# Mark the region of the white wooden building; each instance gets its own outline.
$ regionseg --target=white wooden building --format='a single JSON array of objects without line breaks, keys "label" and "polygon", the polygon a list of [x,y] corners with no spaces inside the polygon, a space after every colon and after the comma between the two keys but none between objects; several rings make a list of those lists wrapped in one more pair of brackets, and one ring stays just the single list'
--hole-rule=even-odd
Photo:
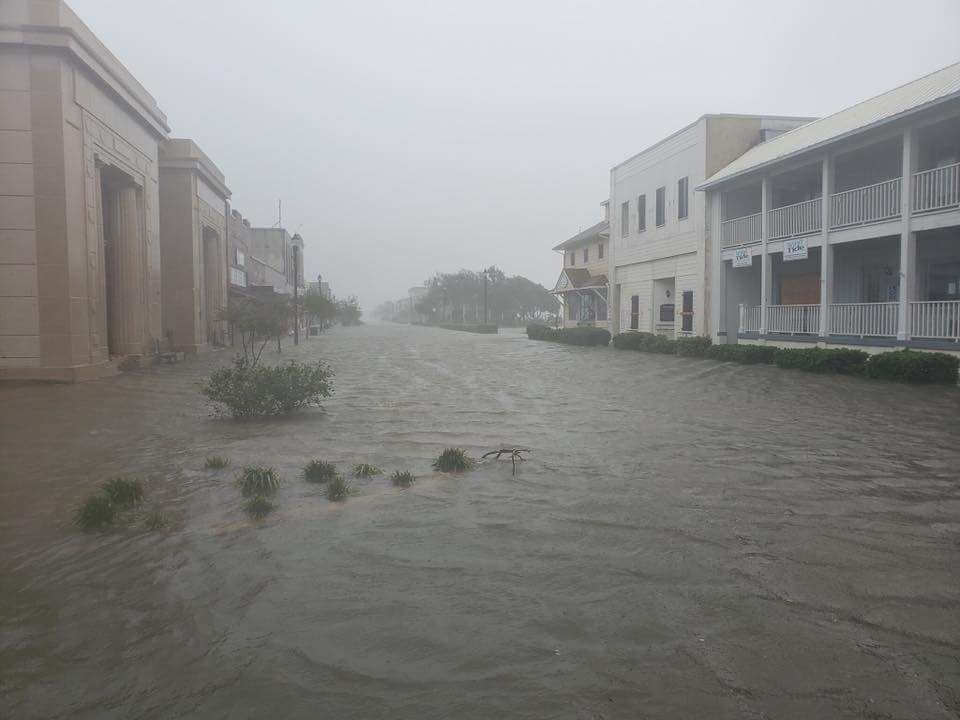
[{"label": "white wooden building", "polygon": [[606,252],[609,242],[609,225],[607,215],[607,203],[603,202],[604,219],[552,248],[563,255],[563,266],[559,277],[552,291],[561,303],[561,322],[563,327],[589,326],[608,327],[608,281],[607,274],[608,262]]},{"label": "white wooden building", "polygon": [[717,341],[792,346],[859,346],[872,352],[899,347],[960,350],[960,63],[757,145],[701,183],[714,225],[722,229],[713,236],[711,274],[714,315],[710,330]]},{"label": "white wooden building", "polygon": [[699,335],[707,333],[709,247],[707,241],[709,222],[703,195],[693,189],[757,143],[808,122],[810,118],[772,117],[744,115],[706,115],[613,168],[610,173],[608,278],[611,286],[610,331],[638,330],[669,335]]}]

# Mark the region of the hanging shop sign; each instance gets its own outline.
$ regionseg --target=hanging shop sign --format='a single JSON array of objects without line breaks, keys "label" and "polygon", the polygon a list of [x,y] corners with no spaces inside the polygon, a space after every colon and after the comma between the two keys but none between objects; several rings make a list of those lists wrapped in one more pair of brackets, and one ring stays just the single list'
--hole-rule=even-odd
[{"label": "hanging shop sign", "polygon": [[803,260],[808,258],[808,252],[806,239],[802,238],[800,239],[789,240],[784,242],[783,261]]},{"label": "hanging shop sign", "polygon": [[736,248],[734,252],[733,265],[734,268],[748,267],[752,266],[752,254],[748,248]]}]

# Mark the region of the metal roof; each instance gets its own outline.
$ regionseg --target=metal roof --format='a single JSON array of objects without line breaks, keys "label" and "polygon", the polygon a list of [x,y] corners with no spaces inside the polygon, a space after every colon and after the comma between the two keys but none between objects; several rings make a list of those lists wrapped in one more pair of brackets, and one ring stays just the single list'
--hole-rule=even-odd
[{"label": "metal roof", "polygon": [[592,240],[596,237],[609,234],[609,221],[603,220],[554,247],[553,250],[564,250]]},{"label": "metal roof", "polygon": [[819,147],[938,103],[960,96],[960,63],[957,63],[831,115],[798,127],[752,148],[696,188],[705,189],[762,167]]}]

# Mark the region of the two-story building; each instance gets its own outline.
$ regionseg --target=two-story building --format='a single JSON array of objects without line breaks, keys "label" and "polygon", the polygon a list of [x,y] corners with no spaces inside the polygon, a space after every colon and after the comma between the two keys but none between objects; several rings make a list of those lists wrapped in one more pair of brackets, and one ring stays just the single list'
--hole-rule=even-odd
[{"label": "two-story building", "polygon": [[710,330],[718,341],[789,346],[860,346],[871,352],[903,346],[960,350],[960,62],[756,146],[701,182],[714,224],[722,229],[713,236],[713,303],[718,309]]},{"label": "two-story building", "polygon": [[561,272],[552,292],[561,302],[561,321],[563,327],[574,327],[582,325],[606,327],[608,322],[608,263],[606,251],[609,239],[608,203],[602,204],[604,214],[603,220],[554,247],[554,251],[563,254],[563,264]]},{"label": "two-story building", "polygon": [[741,115],[706,115],[613,168],[610,172],[608,276],[612,287],[610,326],[612,332],[638,330],[671,336],[704,334],[707,330],[709,246],[707,239],[710,229],[704,198],[693,191],[694,187],[752,147],[811,120],[806,118]]}]

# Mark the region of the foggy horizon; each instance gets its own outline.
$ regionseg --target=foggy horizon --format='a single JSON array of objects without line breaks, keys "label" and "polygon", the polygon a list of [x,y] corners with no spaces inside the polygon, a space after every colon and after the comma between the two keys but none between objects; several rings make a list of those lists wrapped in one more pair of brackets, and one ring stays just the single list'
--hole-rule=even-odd
[{"label": "foggy horizon", "polygon": [[[129,31],[141,23],[142,6],[105,0],[73,0],[68,4],[157,100],[175,136],[193,139],[223,172],[232,194],[231,205],[258,227],[277,222],[277,201],[282,199],[284,227],[304,237],[307,280],[321,272],[337,296],[357,295],[367,314],[380,302],[396,299],[435,273],[494,266],[551,287],[560,269],[559,257],[549,249],[600,219],[600,203],[608,197],[610,168],[707,113],[825,116],[956,61],[960,5],[948,0],[923,0],[909,17],[876,12],[876,3],[810,3],[796,16],[757,18],[766,8],[756,1],[729,6],[692,3],[586,4],[418,3],[415,9],[376,1],[336,8],[298,2],[268,14],[252,3],[167,3],[151,21],[155,30],[147,36]],[[813,29],[825,25],[846,43],[817,44]],[[909,56],[883,51],[921,35],[925,42],[912,44]]]}]

